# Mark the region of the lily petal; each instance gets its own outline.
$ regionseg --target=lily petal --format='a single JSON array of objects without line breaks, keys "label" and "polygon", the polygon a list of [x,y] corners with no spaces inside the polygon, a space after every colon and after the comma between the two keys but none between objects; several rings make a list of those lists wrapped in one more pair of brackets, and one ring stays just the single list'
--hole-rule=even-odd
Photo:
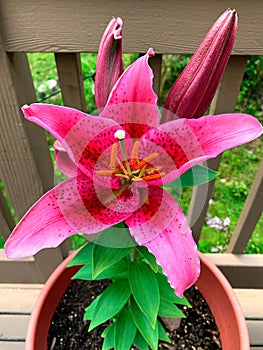
[{"label": "lily petal", "polygon": [[155,255],[157,263],[162,267],[163,273],[167,275],[170,285],[175,289],[175,293],[181,297],[184,291],[194,283],[198,277],[200,270],[199,260],[197,252],[197,248],[188,225],[187,220],[180,207],[175,201],[170,194],[158,187],[148,186],[149,193],[145,195],[146,200],[144,204],[125,221],[129,228],[131,234],[137,243],[148,248],[151,253]]},{"label": "lily petal", "polygon": [[149,49],[146,55],[142,56],[126,69],[114,86],[109,96],[109,99],[101,116],[115,120],[118,124],[123,125],[124,129],[134,138],[139,137],[151,127],[158,126],[160,118],[157,106],[157,97],[152,88],[153,73],[148,63],[148,58],[154,55],[153,50]]},{"label": "lily petal", "polygon": [[162,121],[164,123],[175,118],[175,115],[184,118],[200,117],[205,113],[211,102],[224,71],[232,50],[237,29],[237,15],[235,10],[228,9],[216,21],[207,34],[184,70],[174,84],[169,93],[165,102]]},{"label": "lily petal", "polygon": [[166,229],[168,228],[172,221],[176,218],[178,210],[178,206],[170,194],[169,194],[160,187],[154,186],[150,186],[147,188],[140,188],[141,192],[141,204],[140,208],[132,213],[125,221],[129,228],[131,234],[139,245],[142,245],[149,241],[153,239]]},{"label": "lily petal", "polygon": [[215,157],[227,149],[249,142],[262,135],[262,126],[257,119],[245,114],[223,114],[221,115],[213,115],[207,116],[197,119],[179,119],[162,124],[159,128],[153,129],[144,135],[142,139],[150,141],[148,145],[155,144],[166,151],[168,161],[163,157],[157,158],[156,161],[164,164],[162,169],[166,174],[160,181],[156,181],[151,184],[158,185],[166,184],[173,180],[195,165]]},{"label": "lily petal", "polygon": [[81,167],[84,173],[90,176],[88,167],[85,167],[80,164],[81,157],[84,150],[91,141],[95,142],[94,138],[98,139],[98,135],[103,135],[104,132],[109,134],[109,129],[113,128],[111,133],[113,139],[114,132],[119,129],[122,129],[117,123],[112,120],[95,116],[88,115],[73,108],[44,104],[32,104],[29,106],[24,106],[22,109],[27,119],[41,126],[48,131],[61,143],[63,148],[67,151],[69,156],[74,163],[80,167]]},{"label": "lily petal", "polygon": [[97,188],[97,194],[91,179],[79,173],[77,178],[71,178],[58,185],[43,196],[34,204],[20,221],[5,244],[5,253],[8,258],[15,259],[33,255],[44,248],[56,247],[69,236],[78,232],[89,234],[96,233],[122,221],[129,216],[131,211],[138,209],[139,195],[135,190],[131,198],[126,197],[119,201],[116,197],[105,200],[109,193],[105,192],[104,188]]},{"label": "lily petal", "polygon": [[66,175],[70,177],[72,177],[76,176],[76,170],[77,168],[74,162],[72,161],[67,152],[60,142],[57,140],[56,140],[53,145],[55,152],[55,156],[56,162],[60,170]]},{"label": "lily petal", "polygon": [[98,110],[103,109],[107,101],[109,94],[117,80],[123,72],[122,53],[122,22],[121,18],[113,18],[108,25],[102,37],[99,48],[98,52],[98,56],[96,69],[95,86],[95,97],[96,105]]},{"label": "lily petal", "polygon": [[156,258],[157,263],[162,267],[162,271],[166,275],[171,286],[174,289],[175,293],[178,297],[182,297],[185,290],[195,283],[200,273],[200,263],[195,242],[192,236],[191,230],[186,223],[186,219],[178,205],[177,204],[178,213],[174,221],[172,221],[168,228],[153,239],[143,244]]}]

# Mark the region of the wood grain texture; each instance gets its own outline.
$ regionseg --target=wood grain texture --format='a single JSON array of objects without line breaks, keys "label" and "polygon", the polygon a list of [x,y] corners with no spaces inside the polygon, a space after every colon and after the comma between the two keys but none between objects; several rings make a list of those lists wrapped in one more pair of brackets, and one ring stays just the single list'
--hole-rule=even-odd
[{"label": "wood grain texture", "polygon": [[246,288],[263,289],[263,273],[262,269],[263,263],[263,254],[238,254],[224,253],[222,254],[206,254],[213,263],[217,265],[229,281],[233,288]]},{"label": "wood grain texture", "polygon": [[[211,114],[230,113],[234,111],[238,95],[247,63],[247,56],[232,56],[229,61],[214,98],[211,104],[209,112]],[[193,188],[192,200],[191,200],[188,217],[196,242],[199,240],[207,211],[209,203],[209,199],[211,198],[215,180],[203,185]],[[219,167],[221,159],[221,155],[216,158],[208,160],[206,164],[207,167],[217,171]]]},{"label": "wood grain texture", "polygon": [[263,321],[263,289],[235,289],[235,293],[242,307],[243,312],[246,318],[251,319],[262,319]]},{"label": "wood grain texture", "polygon": [[61,89],[63,102],[63,106],[69,106],[80,110],[86,112],[86,105],[84,93],[83,78],[81,66],[80,54],[76,53],[56,53],[55,56],[56,63],[59,80],[59,84]]},{"label": "wood grain texture", "polygon": [[1,190],[0,191],[0,232],[4,240],[6,240],[8,237],[11,231],[14,227],[15,226],[15,222],[13,217],[11,213],[7,204],[6,199],[3,194]]},{"label": "wood grain texture", "polygon": [[18,342],[12,341],[8,342],[2,341],[0,339],[0,349],[3,350],[24,350],[25,348],[25,342]]},{"label": "wood grain texture", "polygon": [[45,1],[37,0],[33,2],[28,0],[0,0],[0,7],[1,11],[0,28],[6,49],[13,52],[30,51],[66,52],[97,51],[101,35],[109,20],[113,17],[122,17],[124,21],[124,51],[129,52],[146,52],[149,46],[153,47],[157,53],[193,53],[205,34],[219,15],[231,5],[237,9],[240,21],[239,29],[234,50],[234,54],[263,54],[263,23],[262,19],[263,7],[263,2],[256,0],[232,0],[230,5],[229,0],[197,0],[193,1],[189,0],[158,0],[146,1],[136,0],[132,1],[126,0],[94,0],[90,1],[82,0],[77,0],[73,2],[69,0]]},{"label": "wood grain texture", "polygon": [[42,284],[13,284],[15,285],[9,284],[0,284],[0,296],[1,294],[0,303],[0,314],[7,313],[17,313],[30,314],[43,286]]},{"label": "wood grain texture", "polygon": [[235,230],[231,238],[227,251],[233,253],[243,253],[258,221],[262,213],[263,207],[263,159],[254,179],[250,190],[241,213]]},{"label": "wood grain texture", "polygon": [[0,316],[0,320],[1,340],[25,340],[27,326],[30,316],[28,315],[9,315],[3,314],[1,315]]}]

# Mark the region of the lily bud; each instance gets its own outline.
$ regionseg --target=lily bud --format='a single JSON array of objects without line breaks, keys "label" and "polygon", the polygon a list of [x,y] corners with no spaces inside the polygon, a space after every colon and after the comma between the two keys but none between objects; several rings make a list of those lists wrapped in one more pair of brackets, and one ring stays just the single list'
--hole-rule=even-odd
[{"label": "lily bud", "polygon": [[115,83],[119,77],[123,73],[122,50],[122,22],[121,18],[113,18],[108,25],[103,35],[99,46],[95,82],[95,98],[97,109],[101,109],[105,106],[110,92]]},{"label": "lily bud", "polygon": [[180,117],[186,118],[199,117],[203,115],[209,106],[213,98],[227,64],[229,58],[233,47],[234,41],[236,35],[238,19],[236,11],[232,9],[227,9],[217,20],[211,28],[194,54],[190,61],[174,84],[169,93],[165,102],[162,123],[174,119],[174,114]]}]

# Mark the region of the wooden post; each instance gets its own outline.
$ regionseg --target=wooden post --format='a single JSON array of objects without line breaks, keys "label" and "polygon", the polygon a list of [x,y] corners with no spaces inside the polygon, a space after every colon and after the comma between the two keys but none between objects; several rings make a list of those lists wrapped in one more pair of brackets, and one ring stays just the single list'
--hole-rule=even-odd
[{"label": "wooden post", "polygon": [[[248,57],[246,56],[231,56],[227,67],[215,96],[210,107],[210,114],[229,113],[234,111],[235,106],[245,70]],[[199,240],[204,222],[209,202],[212,192],[214,184],[214,180],[208,183],[194,188],[191,202],[188,217],[196,242]],[[209,160],[206,165],[213,170],[217,170],[219,166],[221,157]]]},{"label": "wooden post", "polygon": [[83,84],[83,79],[81,66],[80,53],[55,53],[55,56],[58,74],[59,79],[59,83],[62,93],[63,104],[80,110],[85,112],[86,106]]},{"label": "wooden post", "polygon": [[227,252],[230,253],[235,253],[239,254],[243,253],[258,221],[262,213],[263,209],[263,158],[262,160],[259,169],[258,169],[250,190],[241,213],[236,227],[228,247]]},{"label": "wooden post", "polygon": [[[29,207],[39,198],[52,182],[49,178],[44,180],[46,173],[41,173],[41,169],[52,169],[49,156],[35,147],[38,139],[42,143],[44,135],[43,131],[36,127],[33,129],[26,124],[20,109],[22,96],[25,96],[24,103],[31,102],[34,98],[33,94],[31,98],[23,94],[29,94],[32,85],[32,80],[25,74],[29,74],[29,69],[26,57],[20,57],[6,54],[0,40],[0,100],[4,102],[0,106],[0,156],[1,160],[0,171],[0,177],[4,184],[7,194],[11,201],[17,216],[21,218]],[[37,265],[44,281],[63,258],[59,248],[51,253],[42,251],[40,255],[41,264]],[[51,172],[51,179],[53,178],[53,172]],[[36,262],[38,263],[38,256],[36,256]]]}]

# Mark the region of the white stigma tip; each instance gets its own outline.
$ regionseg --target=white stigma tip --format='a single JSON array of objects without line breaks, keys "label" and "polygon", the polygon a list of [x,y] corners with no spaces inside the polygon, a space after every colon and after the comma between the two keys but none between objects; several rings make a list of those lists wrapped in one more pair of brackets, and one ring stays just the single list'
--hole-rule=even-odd
[{"label": "white stigma tip", "polygon": [[125,131],[123,130],[117,130],[114,134],[114,136],[116,139],[121,140],[125,139]]}]

